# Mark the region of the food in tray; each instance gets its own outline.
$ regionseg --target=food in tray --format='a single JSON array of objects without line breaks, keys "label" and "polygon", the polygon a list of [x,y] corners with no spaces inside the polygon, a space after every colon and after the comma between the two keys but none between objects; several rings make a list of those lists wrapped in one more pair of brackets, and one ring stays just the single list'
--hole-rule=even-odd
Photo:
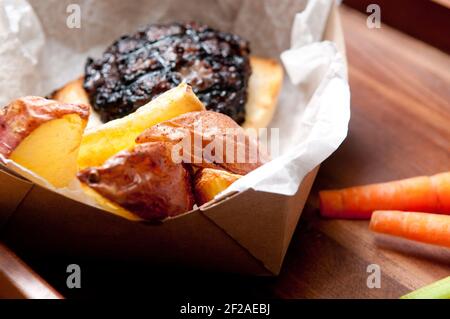
[{"label": "food in tray", "polygon": [[274,113],[283,78],[283,69],[276,60],[250,56],[249,43],[236,35],[215,30],[207,26],[196,23],[181,24],[174,23],[165,25],[150,25],[131,35],[123,36],[108,47],[99,59],[88,59],[84,79],[71,82],[53,93],[50,97],[67,102],[78,102],[88,96],[92,107],[100,113],[104,121],[122,117],[145,105],[160,94],[184,81],[192,87],[194,92],[204,104],[206,109],[224,113],[246,128],[260,128],[267,127]]},{"label": "food in tray", "polygon": [[87,93],[83,87],[83,78],[81,78],[71,81],[62,88],[50,94],[49,98],[65,103],[79,103],[87,105],[90,105],[89,97]]},{"label": "food in tray", "polygon": [[[78,173],[80,181],[94,190],[109,201],[147,220],[161,219],[174,216],[192,210],[195,198],[197,198],[197,205],[203,205],[241,176],[232,173],[245,174],[260,166],[268,157],[258,146],[257,141],[247,136],[242,128],[226,115],[210,111],[200,112],[189,112],[150,127],[136,138],[136,145],[109,158],[103,165],[85,168]],[[219,151],[220,147],[225,148],[229,140],[234,150],[233,159],[223,158],[226,154]],[[257,151],[254,158],[247,157],[244,162],[237,162],[238,152],[248,153],[252,147]],[[214,152],[207,152],[209,145]],[[194,138],[198,138],[198,142],[195,146]],[[177,146],[181,147],[174,151]],[[193,173],[200,168],[199,172]],[[239,140],[240,144],[235,144]],[[117,214],[122,214],[113,210]]]},{"label": "food in tray", "polygon": [[86,132],[83,138],[78,159],[78,164],[80,168],[101,165],[110,157],[118,152],[131,147],[135,144],[135,139],[139,135],[146,129],[156,124],[188,112],[204,110],[204,106],[195,95],[190,87],[184,83],[162,94],[135,112],[125,117],[104,124]]},{"label": "food in tray", "polygon": [[418,212],[392,211],[374,211],[371,218],[370,225],[370,229],[375,232],[399,237],[425,243],[446,247],[450,248],[450,216],[447,215]]},{"label": "food in tray", "polygon": [[89,116],[89,106],[82,104],[74,104],[62,103],[40,97],[28,96],[13,101],[8,105],[0,110],[0,154],[10,159],[41,176],[56,187],[65,187],[76,175],[78,150],[80,146],[83,132]]},{"label": "food in tray", "polygon": [[100,113],[105,121],[122,117],[136,110],[156,96],[184,81],[191,85],[195,93],[207,108],[225,113],[241,124],[245,118],[244,105],[247,99],[247,87],[251,70],[249,60],[249,43],[236,35],[215,30],[205,25],[194,23],[174,23],[165,25],[150,25],[130,35],[123,36],[106,49],[102,57],[98,59],[88,59],[85,71],[84,86],[96,111]]},{"label": "food in tray", "polygon": [[[192,143],[192,148],[196,147],[203,149],[209,145],[214,146],[213,143],[221,144],[221,153],[215,152],[210,153],[206,152],[197,152],[193,149],[187,154],[182,154],[189,157],[189,162],[195,166],[225,169],[233,173],[244,175],[260,166],[269,159],[263,150],[260,149],[256,139],[248,135],[239,125],[226,115],[210,111],[204,111],[200,112],[190,112],[156,125],[144,131],[141,135],[137,137],[136,142],[141,143],[153,141],[165,141],[173,143],[179,143],[184,140]],[[238,159],[239,151],[246,158]],[[227,158],[227,145],[230,152]],[[194,142],[197,137],[199,143],[195,144]]]},{"label": "food in tray", "polygon": [[283,78],[283,70],[280,64],[274,60],[251,56],[250,58],[250,62],[252,69],[252,73],[250,77],[248,89],[248,99],[245,105],[246,113],[245,122],[241,125],[245,128],[254,128],[252,129],[266,128],[272,119],[274,114],[279,93],[281,89]]},{"label": "food in tray", "polygon": [[194,207],[194,197],[189,173],[182,163],[174,163],[171,158],[171,152],[172,144],[164,142],[151,142],[137,145],[133,149],[120,152],[107,160],[102,166],[86,168],[79,172],[78,176],[81,181],[109,200],[145,219],[161,219],[189,211]]},{"label": "food in tray", "polygon": [[[129,36],[123,36],[108,47],[100,58],[87,60],[84,76],[70,82],[50,95],[53,100],[31,97],[16,100],[2,115],[2,123],[3,155],[30,169],[57,187],[65,186],[77,176],[85,193],[96,201],[98,205],[111,212],[132,220],[158,220],[178,215],[208,202],[242,176],[257,168],[270,159],[261,148],[256,138],[245,129],[266,127],[273,116],[283,77],[282,67],[274,60],[250,56],[249,43],[237,35],[221,32],[199,23],[173,23],[165,25],[150,25]],[[90,111],[95,115],[99,114],[105,122],[85,130]],[[24,128],[15,133],[12,124],[23,121]],[[19,106],[25,105],[24,110],[12,113]],[[184,143],[189,140],[193,142],[186,148]]]},{"label": "food in tray", "polygon": [[199,205],[202,205],[214,199],[214,197],[223,191],[243,175],[234,174],[223,170],[207,168],[204,168],[197,171],[195,175],[193,183],[195,191],[196,200]]}]

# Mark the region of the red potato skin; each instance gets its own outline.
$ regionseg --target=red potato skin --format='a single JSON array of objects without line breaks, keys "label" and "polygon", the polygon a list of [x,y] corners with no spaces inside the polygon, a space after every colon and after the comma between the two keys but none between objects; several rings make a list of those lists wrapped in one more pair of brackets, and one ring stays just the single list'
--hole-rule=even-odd
[{"label": "red potato skin", "polygon": [[32,132],[41,125],[49,121],[60,118],[66,115],[73,114],[77,114],[83,119],[88,120],[90,109],[88,105],[63,103],[35,96],[27,96],[15,100],[5,107],[0,109],[0,154],[8,158],[19,144]]},{"label": "red potato skin", "polygon": [[[193,142],[196,136],[201,140],[200,147],[204,148],[213,141],[221,142],[225,151],[227,141],[235,141],[234,148],[234,154],[237,154],[238,147],[242,147],[246,154],[245,161],[229,160],[227,159],[224,151],[221,160],[217,162],[212,159],[206,158],[198,158],[194,149],[194,142],[191,143],[190,157],[191,159],[189,164],[200,167],[206,168],[223,169],[235,174],[244,175],[254,170],[269,160],[269,156],[259,148],[258,141],[246,134],[244,130],[231,118],[223,114],[211,111],[202,111],[198,112],[190,112],[161,123],[147,129],[136,139],[136,143],[142,143],[156,141],[163,141],[175,144],[187,137]],[[251,148],[258,149],[257,156],[252,156]],[[196,135],[196,133],[200,134],[201,136]]]},{"label": "red potato skin", "polygon": [[131,150],[127,150],[120,152],[109,159],[101,167],[91,167],[84,169],[78,173],[79,180],[96,191],[101,195],[146,220],[160,220],[186,212],[192,209],[194,204],[194,197],[189,173],[181,163],[174,163],[171,158],[171,144],[162,142],[151,142],[138,145]]},{"label": "red potato skin", "polygon": [[446,172],[431,176],[423,176],[390,182],[347,188],[339,190],[329,190],[319,192],[320,208],[321,216],[329,218],[354,219],[370,219],[372,212],[376,210],[392,210],[415,211],[443,214],[450,214],[450,172]]}]

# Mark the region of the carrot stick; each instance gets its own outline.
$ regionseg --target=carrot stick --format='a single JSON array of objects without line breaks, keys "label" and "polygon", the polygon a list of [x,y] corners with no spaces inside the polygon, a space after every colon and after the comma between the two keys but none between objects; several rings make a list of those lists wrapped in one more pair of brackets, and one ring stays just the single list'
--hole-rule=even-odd
[{"label": "carrot stick", "polygon": [[425,243],[442,246],[450,248],[450,216],[446,215],[424,213],[418,212],[386,211],[374,211],[370,223],[369,227],[372,231],[376,232],[400,237]]},{"label": "carrot stick", "polygon": [[431,176],[424,176],[389,182],[348,188],[337,190],[329,190],[319,192],[320,204],[320,209],[322,216],[332,218],[363,219],[369,219],[373,210],[393,210],[416,211],[444,214],[450,214],[450,172],[446,172]]},{"label": "carrot stick", "polygon": [[401,297],[401,299],[450,299],[450,276],[445,278],[431,284],[409,293]]}]

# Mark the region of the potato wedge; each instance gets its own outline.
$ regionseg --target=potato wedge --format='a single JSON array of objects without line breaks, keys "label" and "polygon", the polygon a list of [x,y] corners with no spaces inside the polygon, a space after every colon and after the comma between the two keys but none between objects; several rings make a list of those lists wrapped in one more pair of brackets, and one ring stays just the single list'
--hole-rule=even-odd
[{"label": "potato wedge", "polygon": [[95,166],[100,166],[109,158],[120,151],[134,147],[136,137],[146,129],[154,125],[185,113],[193,111],[201,111],[205,109],[202,103],[198,99],[192,91],[191,87],[183,83],[178,86],[166,92],[140,108],[135,112],[125,117],[111,121],[89,131],[84,135],[81,146],[78,159],[78,164],[80,169]]},{"label": "potato wedge", "polygon": [[[197,138],[200,142],[197,148],[195,143],[191,143],[190,148],[185,148],[178,155],[182,156],[185,163],[187,163],[206,168],[220,168],[235,174],[239,174],[244,175],[259,167],[270,160],[269,155],[258,145],[258,140],[246,134],[244,130],[231,118],[224,114],[212,111],[203,111],[201,112],[190,112],[176,117],[172,119],[158,124],[149,128],[136,138],[136,143],[142,143],[158,141],[170,142],[175,144],[181,142],[185,139],[192,142]],[[228,148],[233,150],[233,157],[227,157],[226,151],[216,151],[209,153],[204,151],[210,146],[215,144],[222,145],[222,150],[226,150]],[[238,157],[243,157],[243,160],[238,160]]]},{"label": "potato wedge", "polygon": [[90,103],[89,97],[83,86],[84,76],[77,79],[69,82],[62,87],[54,91],[49,97],[60,102],[67,103],[79,103],[91,106],[91,111],[86,130],[96,127],[102,124],[100,117],[100,115],[92,111],[92,106]]},{"label": "potato wedge", "polygon": [[88,105],[66,104],[38,97],[25,97],[14,101],[4,109],[0,117],[0,152],[4,157],[8,158],[39,175],[56,187],[65,187],[76,177],[78,151],[89,114],[89,109]]},{"label": "potato wedge", "polygon": [[53,99],[65,103],[79,103],[87,105],[90,105],[89,97],[83,87],[83,76],[77,79],[69,82],[61,88],[53,92],[50,96]]},{"label": "potato wedge", "polygon": [[82,183],[81,186],[84,192],[89,196],[94,199],[97,205],[103,209],[113,214],[126,219],[133,221],[143,221],[143,219],[115,203],[99,194],[99,193],[90,187]]},{"label": "potato wedge", "polygon": [[194,190],[196,201],[199,206],[204,204],[212,200],[216,195],[225,190],[229,186],[241,177],[242,175],[233,174],[226,171],[208,168],[198,170],[194,178]]},{"label": "potato wedge", "polygon": [[[246,113],[245,122],[241,125],[245,129],[257,129],[267,127],[271,120],[275,112],[277,104],[278,96],[280,92],[283,80],[283,67],[274,59],[251,56],[250,61],[252,73],[249,79],[247,104],[245,105]],[[77,79],[69,82],[65,85],[51,94],[51,98],[66,103],[80,103],[89,104],[89,98],[87,93],[83,87],[83,76]],[[88,125],[88,129],[97,126],[100,122],[100,116],[92,111]]]},{"label": "potato wedge", "polygon": [[133,149],[122,151],[110,158],[101,167],[90,167],[82,170],[77,174],[79,181],[90,187],[103,197],[146,220],[161,220],[167,217],[172,217],[191,210],[195,202],[192,190],[190,174],[183,164],[173,162],[171,156],[172,144],[161,142],[154,142],[136,145]]}]

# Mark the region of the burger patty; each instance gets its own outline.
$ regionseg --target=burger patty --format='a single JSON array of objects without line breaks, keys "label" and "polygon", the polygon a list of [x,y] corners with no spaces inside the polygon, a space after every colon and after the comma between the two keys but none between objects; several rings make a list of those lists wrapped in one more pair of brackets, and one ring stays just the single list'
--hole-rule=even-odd
[{"label": "burger patty", "polygon": [[249,60],[249,43],[236,35],[215,30],[205,25],[194,23],[173,23],[165,25],[150,25],[131,35],[124,35],[106,49],[101,58],[97,59],[88,58],[85,69],[84,87],[95,110],[100,113],[103,121],[109,121],[131,113],[160,94],[184,81],[191,85],[195,93],[207,109],[223,113],[231,117],[238,123],[245,121],[245,105],[247,98],[247,88],[251,70]]}]

